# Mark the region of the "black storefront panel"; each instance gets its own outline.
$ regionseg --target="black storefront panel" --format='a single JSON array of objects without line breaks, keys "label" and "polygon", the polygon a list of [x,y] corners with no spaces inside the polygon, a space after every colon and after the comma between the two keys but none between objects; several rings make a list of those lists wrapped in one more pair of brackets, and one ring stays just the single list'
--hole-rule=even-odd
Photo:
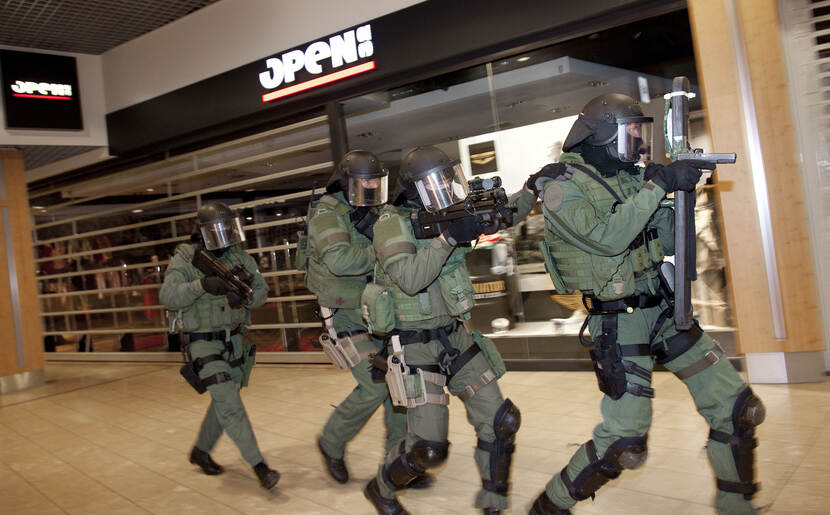
[{"label": "black storefront panel", "polygon": [[579,3],[538,0],[510,3],[497,0],[457,1],[430,0],[275,54],[155,98],[106,115],[111,154],[124,155],[174,148],[195,142],[207,135],[212,137],[312,110],[329,101],[365,94],[383,85],[396,85],[477,63],[520,49],[537,47],[594,30],[599,27],[625,23],[642,17],[676,9],[684,3],[679,1],[587,0]]}]

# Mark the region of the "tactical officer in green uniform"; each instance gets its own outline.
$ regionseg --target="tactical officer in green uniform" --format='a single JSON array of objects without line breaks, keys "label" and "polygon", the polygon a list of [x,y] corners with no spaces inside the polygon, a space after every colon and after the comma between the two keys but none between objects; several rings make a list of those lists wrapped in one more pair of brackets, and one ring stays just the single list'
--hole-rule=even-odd
[{"label": "tactical officer in green uniform", "polygon": [[651,122],[632,98],[618,94],[608,94],[595,98],[585,106],[567,137],[559,163],[547,165],[527,180],[527,189],[516,199],[520,218],[528,212],[540,195],[546,224],[545,239],[541,244],[547,270],[558,293],[582,292],[589,315],[580,333],[580,342],[587,324],[593,339],[591,355],[601,391],[605,394],[601,403],[603,422],[594,429],[593,438],[580,447],[567,465],[547,485],[530,510],[532,514],[565,514],[578,501],[591,497],[604,484],[626,470],[640,467],[647,457],[647,434],[651,421],[651,376],[655,360],[671,371],[688,386],[698,410],[711,426],[707,451],[717,479],[716,506],[722,514],[756,514],[750,500],[757,489],[754,479],[755,427],[764,420],[765,408],[724,356],[722,348],[695,323],[689,331],[677,331],[672,316],[670,284],[659,272],[664,256],[674,254],[674,221],[672,208],[658,207],[665,194],[680,190],[693,191],[701,175],[700,169],[714,166],[702,161],[677,161],[665,166],[650,162],[643,172],[634,163],[649,160]]},{"label": "tactical officer in green uniform", "polygon": [[367,151],[357,150],[347,153],[341,160],[327,186],[327,193],[313,203],[308,213],[308,234],[305,252],[307,257],[303,267],[307,269],[306,285],[317,296],[326,330],[320,339],[323,348],[337,368],[350,370],[358,384],[330,416],[318,440],[318,446],[329,474],[339,483],[347,483],[349,476],[343,457],[346,445],[366,423],[380,405],[384,404],[386,429],[386,451],[406,435],[406,411],[393,408],[386,384],[373,382],[368,359],[379,351],[383,341],[370,336],[361,315],[360,296],[367,283],[371,282],[375,261],[375,254],[371,244],[372,227],[378,215],[373,207],[386,203],[388,173],[376,156]]},{"label": "tactical officer in green uniform", "polygon": [[477,332],[469,333],[463,324],[473,306],[474,292],[464,259],[471,248],[466,243],[476,239],[485,229],[475,218],[460,219],[439,236],[431,239],[415,239],[410,216],[422,209],[437,211],[465,198],[468,186],[460,167],[434,146],[414,149],[403,158],[400,173],[401,192],[393,205],[385,205],[375,226],[373,244],[378,258],[374,283],[366,286],[362,299],[365,315],[373,332],[386,334],[386,379],[394,404],[407,407],[408,434],[389,452],[376,477],[367,484],[364,493],[380,514],[407,514],[395,495],[444,461],[448,455],[448,395],[443,392],[445,386],[464,402],[468,419],[477,432],[478,440],[475,456],[483,484],[474,503],[486,513],[496,513],[508,507],[509,471],[515,436],[520,424],[520,410],[509,400],[503,398],[496,380],[504,371],[504,364],[492,341]]},{"label": "tactical officer in green uniform", "polygon": [[[166,271],[159,297],[167,309],[175,313],[173,328],[184,332],[188,362],[181,372],[200,393],[210,392],[211,401],[195,445],[190,453],[190,462],[197,465],[208,475],[222,474],[223,468],[208,455],[223,432],[227,433],[239,450],[244,460],[252,466],[263,488],[272,489],[277,483],[281,474],[267,466],[260,452],[250,423],[240,397],[240,386],[246,386],[254,363],[255,346],[242,345],[243,336],[250,321],[249,310],[265,303],[268,288],[253,259],[238,246],[245,240],[240,220],[228,206],[221,202],[211,201],[202,205],[197,212],[199,234],[193,233],[193,243],[179,245]],[[253,292],[246,300],[222,278],[216,275],[206,275],[193,264],[194,256],[205,251],[220,263],[243,278]]]}]

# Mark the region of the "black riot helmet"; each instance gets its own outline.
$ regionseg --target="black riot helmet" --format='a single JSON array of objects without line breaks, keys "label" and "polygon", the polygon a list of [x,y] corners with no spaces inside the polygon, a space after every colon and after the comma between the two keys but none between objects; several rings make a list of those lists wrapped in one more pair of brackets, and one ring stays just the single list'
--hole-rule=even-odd
[{"label": "black riot helmet", "polygon": [[354,150],[347,153],[339,162],[327,185],[326,190],[330,193],[341,191],[347,194],[349,203],[354,206],[371,206],[380,205],[386,202],[388,194],[388,171],[373,153],[363,150]]},{"label": "black riot helmet", "polygon": [[239,217],[228,205],[219,201],[210,201],[203,204],[197,211],[197,225],[206,249],[211,251],[224,249],[245,241],[244,231]]},{"label": "black riot helmet", "polygon": [[401,188],[409,200],[419,197],[425,209],[431,212],[436,212],[464,199],[469,192],[469,186],[459,161],[453,161],[440,149],[431,146],[416,148],[405,155],[401,163],[399,179]]},{"label": "black riot helmet", "polygon": [[353,206],[376,206],[386,203],[388,196],[388,171],[383,165],[379,158],[369,151],[361,150],[355,150],[349,152],[343,157],[338,165],[338,169],[347,179],[348,202]]},{"label": "black riot helmet", "polygon": [[641,160],[646,161],[651,160],[653,118],[645,116],[639,104],[631,97],[621,94],[612,93],[598,96],[586,104],[570,131],[563,145],[563,151],[568,152],[578,148],[585,154],[586,144],[591,147],[603,147],[609,159],[625,163],[635,163]]}]

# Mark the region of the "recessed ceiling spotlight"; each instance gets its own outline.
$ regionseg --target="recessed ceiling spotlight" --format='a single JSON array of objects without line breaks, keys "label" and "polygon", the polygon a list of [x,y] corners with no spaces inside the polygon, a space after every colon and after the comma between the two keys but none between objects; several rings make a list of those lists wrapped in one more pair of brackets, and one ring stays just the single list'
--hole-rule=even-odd
[{"label": "recessed ceiling spotlight", "polygon": [[523,62],[527,61],[531,59],[529,56],[522,56],[517,59],[518,62]]},{"label": "recessed ceiling spotlight", "polygon": [[142,213],[143,211],[143,209],[134,209],[130,212],[135,213]]},{"label": "recessed ceiling spotlight", "polygon": [[153,192],[154,190],[154,188],[146,188],[146,191],[149,192]]}]

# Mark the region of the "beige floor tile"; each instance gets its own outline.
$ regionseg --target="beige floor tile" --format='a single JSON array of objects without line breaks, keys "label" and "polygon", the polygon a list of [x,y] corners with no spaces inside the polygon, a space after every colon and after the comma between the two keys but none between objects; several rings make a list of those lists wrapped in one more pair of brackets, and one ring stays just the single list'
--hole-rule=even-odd
[{"label": "beige floor tile", "polygon": [[[230,440],[223,436],[211,455],[227,469],[222,476],[205,476],[186,459],[210,400],[190,390],[173,365],[48,364],[49,385],[21,394],[0,397],[0,499],[14,514],[67,513],[325,513],[374,514],[361,492],[366,482],[373,477],[383,456],[384,432],[381,409],[348,446],[346,457],[352,480],[344,486],[336,483],[326,474],[314,443],[332,409],[355,386],[351,376],[318,366],[257,366],[252,386],[242,393],[265,459],[284,475],[275,491],[265,492]],[[573,514],[628,514],[713,515],[714,480],[705,453],[707,425],[697,413],[686,387],[668,372],[654,375],[653,423],[649,435],[650,457],[643,468],[625,473],[599,491],[596,501],[580,502],[573,510]],[[830,434],[830,383],[799,385],[752,385],[769,410],[766,423],[759,428],[758,476],[763,486],[755,504],[773,504],[771,513],[808,514],[830,512]],[[562,468],[600,420],[596,379],[591,372],[563,373],[511,372],[500,381],[502,392],[521,408],[523,420],[513,464],[512,513],[525,513],[550,478]],[[414,513],[476,513],[471,504],[481,483],[472,457],[477,438],[460,401],[454,398],[450,405],[450,458],[437,472],[438,483],[430,490],[405,492],[401,501]]]}]

